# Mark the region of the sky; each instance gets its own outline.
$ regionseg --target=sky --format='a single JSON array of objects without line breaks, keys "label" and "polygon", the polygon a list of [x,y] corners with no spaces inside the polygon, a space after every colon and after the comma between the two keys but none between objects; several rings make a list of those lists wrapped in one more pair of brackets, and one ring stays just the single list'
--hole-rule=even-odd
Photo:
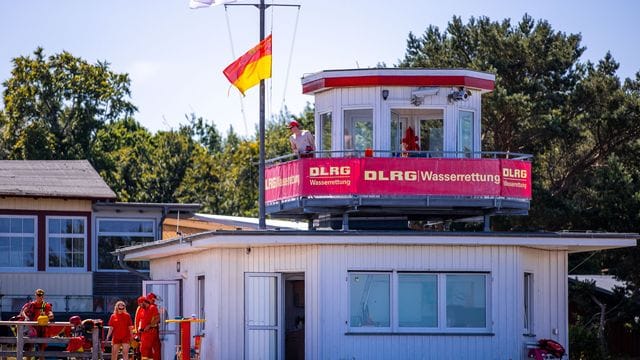
[{"label": "sky", "polygon": [[[187,122],[186,115],[192,113],[213,123],[225,135],[231,125],[240,136],[253,136],[256,132],[259,114],[259,91],[257,86],[247,91],[244,98],[232,87],[222,73],[225,67],[259,42],[259,21],[257,7],[247,5],[257,1],[237,0],[245,6],[219,6],[193,10],[188,8],[188,0],[34,0],[28,1],[0,0],[0,83],[8,79],[16,57],[32,55],[36,47],[43,47],[47,56],[64,50],[91,63],[108,61],[112,71],[130,74],[132,101],[139,109],[134,118],[152,132],[174,129]],[[640,68],[640,43],[637,36],[637,16],[640,12],[640,0],[597,1],[593,0],[523,0],[493,1],[462,0],[445,2],[429,0],[320,0],[278,1],[266,0],[267,4],[285,4],[301,6],[272,6],[266,13],[267,33],[273,33],[273,78],[267,82],[267,116],[276,115],[286,107],[293,115],[301,114],[306,104],[314,101],[312,96],[301,94],[301,79],[304,75],[325,70],[375,67],[380,62],[392,67],[404,57],[408,34],[421,35],[430,24],[444,31],[453,16],[460,16],[465,24],[471,17],[485,16],[496,22],[509,18],[514,25],[527,13],[536,20],[547,20],[555,31],[582,35],[582,44],[586,49],[581,61],[598,62],[609,50],[620,65],[619,78],[635,77]]]}]

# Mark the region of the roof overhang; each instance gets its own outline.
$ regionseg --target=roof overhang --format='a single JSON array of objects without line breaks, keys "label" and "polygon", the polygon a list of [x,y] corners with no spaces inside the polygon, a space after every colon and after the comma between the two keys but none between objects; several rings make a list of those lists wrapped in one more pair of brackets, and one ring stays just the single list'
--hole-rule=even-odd
[{"label": "roof overhang", "polygon": [[313,245],[389,245],[412,246],[439,245],[444,246],[518,246],[546,250],[562,250],[571,253],[636,246],[639,234],[585,233],[546,232],[540,233],[473,233],[389,231],[262,231],[218,231],[196,234],[191,236],[160,241],[118,249],[115,253],[124,255],[124,261],[152,260],[177,255],[201,252],[208,249]]},{"label": "roof overhang", "polygon": [[166,213],[175,212],[183,212],[194,213],[199,210],[202,206],[201,204],[193,203],[186,204],[178,203],[152,203],[130,202],[98,202],[93,204],[93,209],[97,211],[101,210],[105,211],[109,210],[114,211],[128,211],[145,210],[149,211],[153,210]]},{"label": "roof overhang", "polygon": [[302,77],[302,94],[313,94],[334,88],[353,87],[386,86],[425,87],[464,87],[485,92],[493,91],[495,84],[495,75],[488,73],[464,69],[427,69],[405,68],[379,68],[373,69],[327,70]]}]

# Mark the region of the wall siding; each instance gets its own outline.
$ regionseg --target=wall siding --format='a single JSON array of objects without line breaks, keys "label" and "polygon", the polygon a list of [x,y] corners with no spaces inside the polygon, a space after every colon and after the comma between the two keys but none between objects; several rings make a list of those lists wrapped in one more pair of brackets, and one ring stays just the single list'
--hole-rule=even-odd
[{"label": "wall siding", "polygon": [[80,273],[68,273],[40,272],[20,273],[12,272],[10,273],[0,273],[0,284],[2,293],[16,295],[32,295],[35,289],[42,288],[46,291],[46,295],[65,295],[69,294],[80,295],[92,295],[92,273],[88,272]]},{"label": "wall siding", "polygon": [[88,212],[92,211],[92,200],[64,199],[37,198],[10,197],[0,199],[0,209],[43,211],[84,211]]},{"label": "wall siding", "polygon": [[[245,249],[211,249],[190,255],[184,255],[151,261],[151,273],[154,280],[183,279],[184,314],[195,312],[195,282],[198,275],[204,275],[206,280],[206,334],[203,352],[204,358],[241,359],[244,353],[244,273],[249,272],[303,272],[305,276],[305,341],[306,359],[378,359],[399,358],[424,359],[524,359],[524,345],[528,338],[522,336],[522,303],[513,299],[522,299],[522,271],[529,269],[534,271],[536,288],[535,320],[538,337],[555,338],[566,345],[567,319],[566,253],[562,251],[543,251],[511,246],[451,246],[298,245],[254,248],[249,252]],[[349,270],[486,271],[492,274],[490,309],[494,335],[346,335],[348,315],[348,287],[346,279]],[[182,261],[182,274],[175,273],[175,261]],[[560,336],[553,336],[552,328],[558,328]]]}]

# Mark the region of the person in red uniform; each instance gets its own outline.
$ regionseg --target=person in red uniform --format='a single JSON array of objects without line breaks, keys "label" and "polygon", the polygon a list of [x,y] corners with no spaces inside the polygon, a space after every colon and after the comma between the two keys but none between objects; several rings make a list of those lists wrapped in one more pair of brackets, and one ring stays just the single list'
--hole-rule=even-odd
[{"label": "person in red uniform", "polygon": [[[37,321],[39,316],[43,315],[48,317],[49,321],[53,320],[54,316],[51,304],[44,301],[44,289],[37,289],[35,292],[36,299],[27,303],[23,306],[20,312],[20,316],[24,317],[25,320],[33,321]],[[36,337],[47,337],[47,326],[34,326]],[[42,350],[46,349],[47,345],[46,343],[40,344]],[[44,359],[42,356],[40,359]]]},{"label": "person in red uniform", "polygon": [[107,335],[107,339],[111,338],[112,343],[111,352],[111,359],[118,360],[118,353],[121,348],[122,352],[122,356],[124,360],[129,360],[129,347],[132,336],[132,330],[133,326],[131,316],[126,310],[126,304],[122,301],[117,301],[112,314],[109,320],[108,324],[110,327]]},{"label": "person in red uniform", "polygon": [[138,332],[140,335],[140,349],[142,360],[149,360],[153,358],[153,347],[157,334],[158,330],[159,314],[156,307],[149,307],[150,303],[148,299],[145,298],[142,304],[143,310],[139,324]]},{"label": "person in red uniform", "polygon": [[136,300],[138,305],[134,317],[134,324],[133,329],[135,343],[133,341],[131,345],[134,349],[134,358],[139,360],[140,356],[140,331],[139,333],[140,326],[140,322],[143,316],[144,312],[144,303],[147,297],[141,296]]},{"label": "person in red uniform", "polygon": [[147,299],[149,300],[150,304],[149,308],[153,308],[156,310],[150,310],[157,312],[158,316],[157,321],[154,321],[155,325],[158,330],[155,334],[156,337],[152,347],[153,360],[161,360],[161,343],[159,333],[159,325],[160,319],[159,310],[155,302],[156,302],[157,296],[152,292],[147,295]]}]

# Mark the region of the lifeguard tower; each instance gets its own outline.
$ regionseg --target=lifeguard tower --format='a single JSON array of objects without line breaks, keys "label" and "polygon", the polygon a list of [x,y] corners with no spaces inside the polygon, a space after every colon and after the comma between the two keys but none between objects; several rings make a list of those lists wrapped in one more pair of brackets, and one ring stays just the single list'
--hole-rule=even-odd
[{"label": "lifeguard tower", "polygon": [[303,93],[315,96],[315,123],[316,151],[313,158],[279,158],[268,162],[265,178],[266,212],[274,217],[329,220],[333,224],[340,220],[344,229],[348,229],[350,220],[383,218],[401,220],[456,220],[482,217],[487,231],[491,215],[526,215],[531,197],[531,155],[483,150],[481,144],[481,96],[494,90],[495,75],[487,73],[462,69],[419,69],[379,68],[374,69],[331,70],[315,73],[302,78]]}]

